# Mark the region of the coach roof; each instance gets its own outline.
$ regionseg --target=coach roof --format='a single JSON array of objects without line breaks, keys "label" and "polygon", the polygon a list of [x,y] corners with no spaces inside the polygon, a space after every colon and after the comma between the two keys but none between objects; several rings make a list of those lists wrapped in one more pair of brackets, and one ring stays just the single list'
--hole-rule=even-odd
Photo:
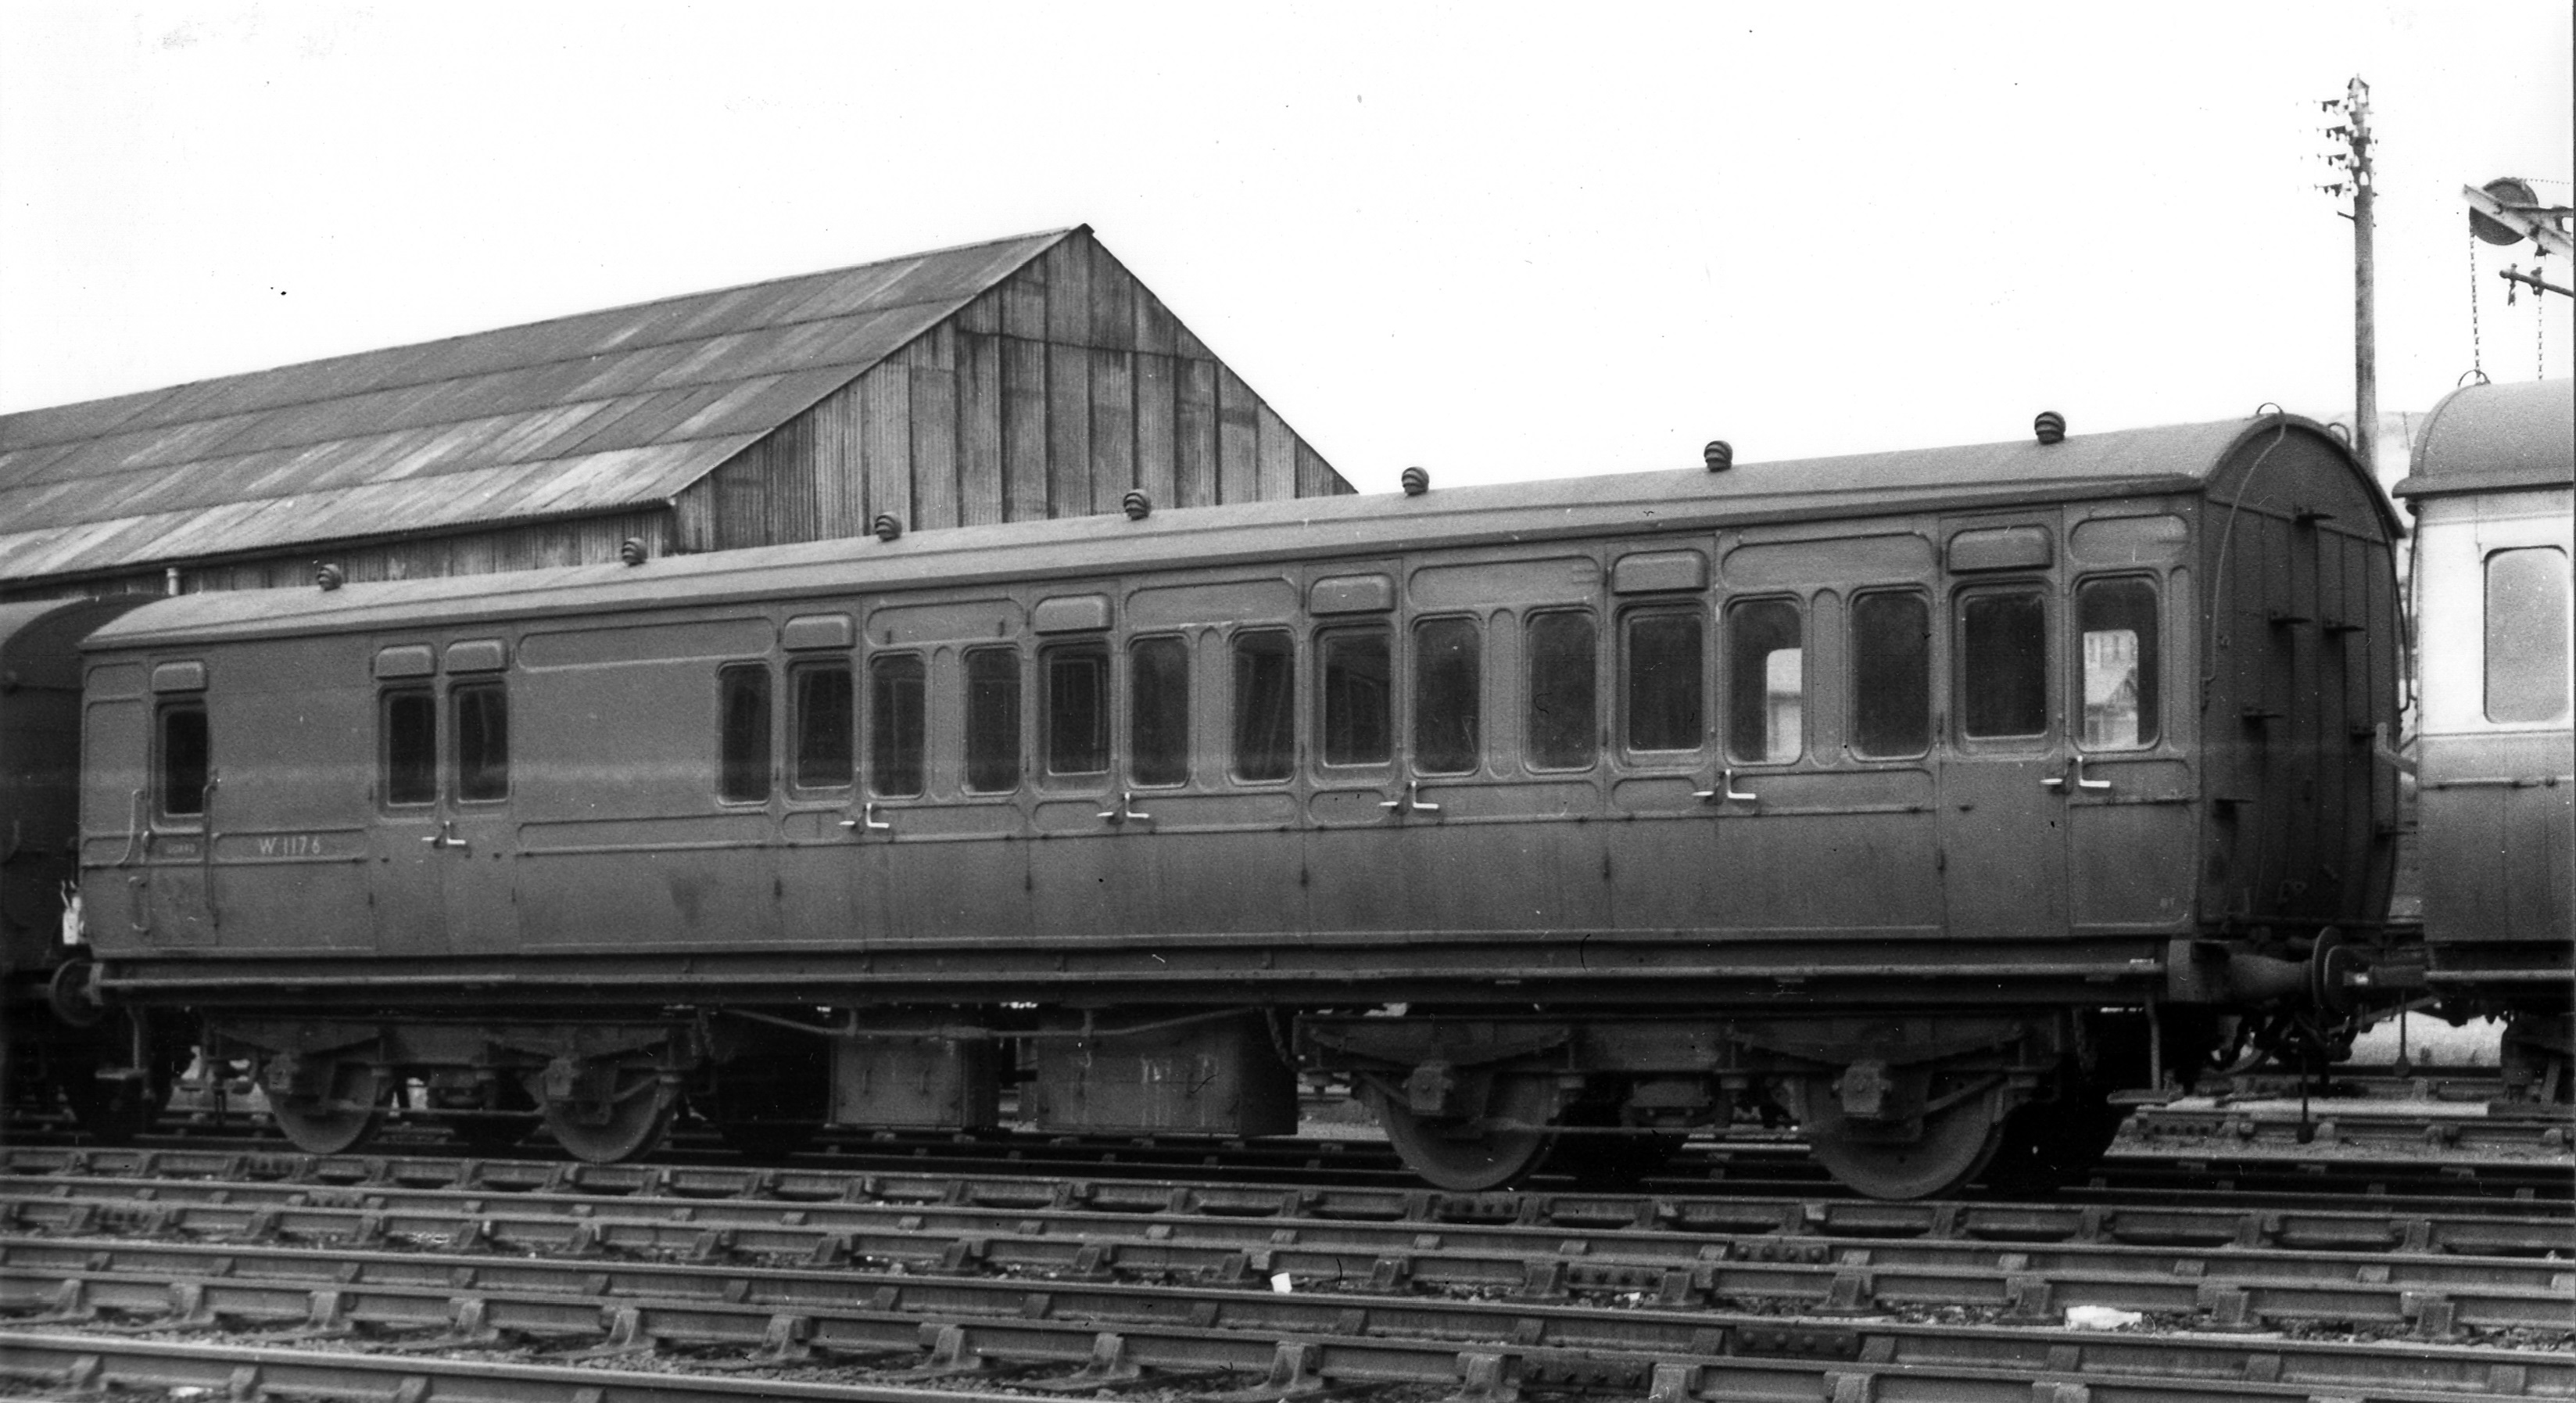
[{"label": "coach roof", "polygon": [[2447,395],[2427,417],[2414,448],[2410,474],[2393,489],[2397,496],[2414,499],[2462,493],[2567,487],[2576,482],[2576,384],[2564,380],[2467,386]]},{"label": "coach roof", "polygon": [[1737,465],[1724,473],[1690,469],[1434,490],[1420,497],[1373,494],[1157,511],[1142,520],[1103,516],[968,527],[881,540],[837,540],[655,559],[638,567],[590,566],[313,589],[207,592],[161,601],[98,631],[92,646],[476,623],[507,618],[622,611],[976,583],[1392,553],[1424,547],[1709,529],[1724,526],[2203,492],[2242,455],[2295,436],[2324,449],[2375,506],[2376,524],[2393,537],[2397,522],[2347,452],[2314,421],[2279,417],[2073,435],[2053,446],[2027,441]]}]

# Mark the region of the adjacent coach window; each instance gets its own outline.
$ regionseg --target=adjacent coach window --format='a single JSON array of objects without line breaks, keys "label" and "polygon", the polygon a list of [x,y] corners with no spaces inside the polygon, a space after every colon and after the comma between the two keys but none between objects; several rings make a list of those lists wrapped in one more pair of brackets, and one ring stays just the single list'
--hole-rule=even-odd
[{"label": "adjacent coach window", "polygon": [[1580,769],[1593,764],[1598,746],[1596,628],[1592,614],[1579,612],[1551,612],[1532,616],[1527,627],[1528,685],[1526,731],[1527,758],[1535,769]]},{"label": "adjacent coach window", "polygon": [[1930,738],[1930,620],[1927,600],[1914,593],[1875,593],[1860,596],[1852,606],[1852,729],[1854,753],[1870,758],[1915,756],[1927,752]]},{"label": "adjacent coach window", "polygon": [[454,744],[456,762],[454,797],[464,801],[492,801],[507,798],[509,786],[508,714],[506,692],[502,683],[457,684],[449,692],[455,727]]},{"label": "adjacent coach window", "polygon": [[1758,600],[1734,605],[1728,612],[1728,752],[1738,762],[1773,763],[1797,760],[1803,748],[1803,624],[1798,604],[1789,600]]},{"label": "adjacent coach window", "polygon": [[383,769],[383,792],[386,804],[396,805],[430,804],[436,800],[437,732],[434,696],[428,688],[410,688],[388,692],[382,697]]},{"label": "adjacent coach window", "polygon": [[2046,646],[2045,605],[2036,590],[1977,593],[1961,600],[1960,711],[1963,734],[1971,738],[2033,737],[2047,732]]},{"label": "adjacent coach window", "polygon": [[980,648],[966,653],[965,786],[972,793],[1004,793],[1018,788],[1021,766],[1021,663],[1018,651],[1010,648]]},{"label": "adjacent coach window", "polygon": [[2142,578],[2087,581],[2079,587],[2077,602],[2083,675],[2082,744],[2089,749],[2131,749],[2152,746],[2160,735],[2157,604],[2154,584]]},{"label": "adjacent coach window", "polygon": [[791,780],[798,789],[826,789],[850,786],[854,773],[855,696],[852,669],[846,662],[803,665],[790,671],[790,720],[794,760]]},{"label": "adjacent coach window", "polygon": [[201,702],[166,705],[160,713],[156,782],[159,814],[173,818],[196,818],[202,816],[210,769],[210,742],[207,715]]},{"label": "adjacent coach window", "polygon": [[871,791],[884,797],[915,797],[924,793],[926,723],[926,669],[920,654],[900,654],[871,658],[870,731],[869,762]]},{"label": "adjacent coach window", "polygon": [[1133,782],[1144,787],[1184,784],[1189,774],[1188,648],[1179,637],[1140,638],[1130,646],[1129,766]]},{"label": "adjacent coach window", "polygon": [[1320,636],[1322,758],[1326,765],[1371,765],[1384,763],[1391,757],[1390,642],[1386,629],[1331,631]]},{"label": "adjacent coach window", "polygon": [[2566,718],[2570,710],[2569,680],[2570,586],[2568,557],[2556,547],[2529,547],[2496,551],[2487,557],[2485,576],[2485,656],[2484,707],[2487,720],[2502,723],[2546,722]]},{"label": "adjacent coach window", "polygon": [[1108,771],[1110,727],[1109,655],[1105,645],[1093,643],[1052,647],[1040,655],[1046,703],[1042,759],[1046,774],[1053,776],[1099,775]]},{"label": "adjacent coach window", "polygon": [[1467,619],[1436,619],[1419,624],[1415,632],[1413,683],[1413,757],[1418,772],[1429,774],[1472,773],[1478,766],[1481,752],[1480,697],[1481,675],[1479,629]]},{"label": "adjacent coach window", "polygon": [[1294,720],[1295,694],[1293,641],[1285,630],[1264,630],[1238,632],[1233,639],[1233,777],[1240,781],[1261,782],[1287,779],[1294,763]]},{"label": "adjacent coach window", "polygon": [[1705,735],[1703,663],[1704,633],[1701,615],[1696,610],[1635,613],[1625,619],[1624,667],[1626,720],[1625,743],[1630,751],[1697,750]]},{"label": "adjacent coach window", "polygon": [[769,671],[765,664],[723,667],[719,672],[720,710],[720,741],[719,796],[734,803],[764,801],[770,792],[772,739]]}]

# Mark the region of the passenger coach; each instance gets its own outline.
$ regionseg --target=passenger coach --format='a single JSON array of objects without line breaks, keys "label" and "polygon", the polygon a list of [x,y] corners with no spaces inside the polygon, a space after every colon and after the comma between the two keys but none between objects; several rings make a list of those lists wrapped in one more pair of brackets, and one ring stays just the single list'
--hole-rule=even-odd
[{"label": "passenger coach", "polygon": [[2396,718],[2393,519],[2349,454],[2313,422],[2273,416],[2061,438],[1888,454],[1684,471],[1184,510],[975,528],[490,577],[172,598],[116,619],[89,642],[82,862],[101,996],[202,1010],[214,1051],[254,1062],[282,1125],[307,1149],[355,1144],[396,1085],[414,1082],[469,1135],[506,1140],[539,1116],[576,1154],[612,1160],[650,1147],[684,1099],[748,1146],[778,1148],[816,1124],[990,1127],[1008,1086],[1044,1128],[1258,1135],[1293,1130],[1297,1068],[1351,1076],[1417,1171],[1449,1188],[1501,1185],[1540,1166],[1630,1172],[1757,1097],[1787,1108],[1837,1177],[1873,1195],[1937,1194],[1984,1172],[2040,1180],[2097,1156],[2123,1111],[2248,1039],[2280,1049],[2331,1045],[2384,912],[2394,788],[2371,743]]}]

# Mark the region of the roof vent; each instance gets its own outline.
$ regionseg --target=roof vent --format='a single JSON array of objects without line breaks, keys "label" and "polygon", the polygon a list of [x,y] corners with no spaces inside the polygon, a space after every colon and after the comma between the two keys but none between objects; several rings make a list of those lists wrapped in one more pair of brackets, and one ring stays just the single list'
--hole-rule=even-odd
[{"label": "roof vent", "polygon": [[1420,496],[1426,493],[1430,484],[1430,478],[1426,469],[1418,466],[1405,468],[1401,475],[1402,489],[1407,496]]},{"label": "roof vent", "polygon": [[904,526],[901,520],[891,514],[880,514],[873,519],[872,531],[881,541],[891,542],[897,539],[903,534]]},{"label": "roof vent", "polygon": [[1722,472],[1731,468],[1733,452],[1730,442],[1723,440],[1713,440],[1704,446],[1703,457],[1706,469],[1711,472]]},{"label": "roof vent", "polygon": [[619,548],[619,558],[623,564],[630,567],[639,566],[648,558],[645,544],[640,538],[630,537],[622,541]]},{"label": "roof vent", "polygon": [[318,588],[324,591],[334,591],[341,587],[346,579],[342,567],[335,563],[327,562],[316,562],[313,578]]},{"label": "roof vent", "polygon": [[2053,410],[2040,412],[2033,421],[2033,430],[2038,442],[2044,445],[2052,445],[2061,442],[2066,434],[2066,422],[2063,415]]},{"label": "roof vent", "polygon": [[1150,515],[1153,509],[1153,503],[1149,494],[1140,489],[1127,491],[1122,498],[1122,508],[1126,516],[1131,520],[1141,520]]}]

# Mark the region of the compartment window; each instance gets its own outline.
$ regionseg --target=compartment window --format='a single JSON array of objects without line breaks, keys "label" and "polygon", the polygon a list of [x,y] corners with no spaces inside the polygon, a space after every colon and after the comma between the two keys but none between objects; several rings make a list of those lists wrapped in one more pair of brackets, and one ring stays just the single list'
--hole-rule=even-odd
[{"label": "compartment window", "polygon": [[450,690],[456,761],[454,795],[463,801],[491,801],[507,798],[509,784],[508,707],[503,683],[459,684]]},{"label": "compartment window", "polygon": [[1625,742],[1630,751],[1697,750],[1705,735],[1704,684],[1704,627],[1696,610],[1630,614],[1624,623]]},{"label": "compartment window", "polygon": [[156,774],[158,811],[167,818],[194,818],[202,816],[210,771],[210,733],[206,711],[201,702],[167,705],[160,713],[158,764]]},{"label": "compartment window", "polygon": [[2047,732],[2046,635],[2045,605],[2037,590],[1974,594],[1961,601],[1960,710],[1963,733],[1970,738],[2034,737]]},{"label": "compartment window", "polygon": [[1803,622],[1798,604],[1789,600],[1760,600],[1737,604],[1729,610],[1728,754],[1734,761],[1754,763],[1782,763],[1796,760],[1803,750]]},{"label": "compartment window", "polygon": [[1319,637],[1322,684],[1322,759],[1327,765],[1372,765],[1385,763],[1391,757],[1390,639],[1387,629],[1373,628],[1329,632]]},{"label": "compartment window", "polygon": [[971,793],[1004,793],[1018,788],[1021,769],[1021,661],[1016,648],[981,648],[966,652],[965,785]]},{"label": "compartment window", "polygon": [[869,763],[871,792],[885,797],[915,797],[924,793],[925,753],[926,673],[924,659],[916,653],[873,657],[870,661],[871,678]]},{"label": "compartment window", "polygon": [[2557,547],[2528,547],[2496,551],[2487,557],[2485,573],[2485,651],[2484,712],[2489,721],[2501,723],[2526,723],[2562,720],[2570,714],[2570,569],[2567,554]]},{"label": "compartment window", "polygon": [[1919,756],[1928,750],[1930,737],[1930,623],[1928,601],[1914,593],[1875,593],[1859,596],[1852,607],[1852,728],[1854,752],[1865,757]]},{"label": "compartment window", "polygon": [[1598,742],[1597,707],[1597,631],[1593,615],[1585,612],[1552,612],[1533,616],[1527,626],[1528,680],[1526,739],[1528,761],[1535,768],[1570,769],[1589,767],[1595,760]]},{"label": "compartment window", "polygon": [[1294,761],[1294,655],[1291,635],[1283,630],[1255,630],[1237,633],[1233,640],[1233,775],[1237,780],[1258,782],[1288,778]]},{"label": "compartment window", "polygon": [[1477,770],[1481,755],[1481,665],[1480,628],[1468,619],[1436,619],[1419,624],[1415,632],[1413,679],[1412,750],[1416,770],[1428,774],[1461,774]]},{"label": "compartment window", "polygon": [[853,670],[847,662],[799,666],[790,672],[794,786],[801,789],[826,789],[851,785],[855,767],[855,700]]},{"label": "compartment window", "polygon": [[2155,585],[2142,577],[2084,582],[2077,594],[2083,677],[2082,744],[2089,749],[2132,749],[2152,746],[2159,739],[2159,630]]},{"label": "compartment window", "polygon": [[1043,761],[1046,773],[1053,776],[1104,775],[1109,767],[1110,716],[1109,657],[1106,645],[1093,643],[1050,648],[1041,656],[1048,712],[1045,719]]},{"label": "compartment window", "polygon": [[728,666],[719,670],[720,712],[719,798],[732,802],[755,802],[767,799],[771,785],[771,730],[770,675],[765,664]]},{"label": "compartment window", "polygon": [[1189,777],[1189,683],[1188,650],[1182,639],[1166,636],[1138,640],[1130,646],[1129,766],[1133,783],[1147,786],[1183,784]]},{"label": "compartment window", "polygon": [[382,734],[383,791],[385,803],[393,805],[429,804],[436,800],[437,731],[434,695],[426,687],[388,691],[382,698],[381,722]]}]

